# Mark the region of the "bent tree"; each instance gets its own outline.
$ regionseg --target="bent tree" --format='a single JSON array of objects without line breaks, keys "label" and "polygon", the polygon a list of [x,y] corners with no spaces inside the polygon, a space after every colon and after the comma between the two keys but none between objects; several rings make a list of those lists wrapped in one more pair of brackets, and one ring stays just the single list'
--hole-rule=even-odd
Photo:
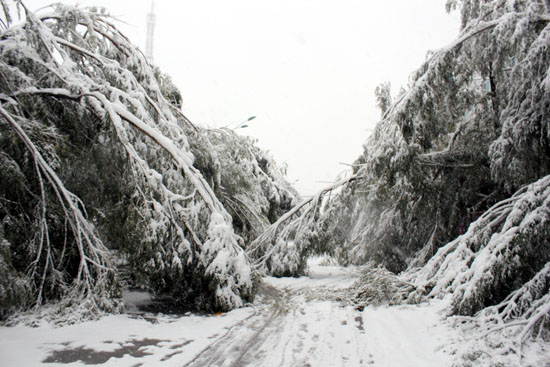
[{"label": "bent tree", "polygon": [[[547,333],[549,314],[548,282],[550,210],[549,196],[550,152],[550,53],[550,10],[546,1],[506,1],[450,0],[449,9],[460,8],[462,18],[461,33],[454,42],[432,54],[422,67],[413,74],[411,83],[384,112],[382,120],[365,146],[365,151],[357,162],[357,174],[364,178],[343,191],[330,203],[323,220],[329,224],[326,236],[344,262],[361,263],[371,259],[395,272],[407,270],[400,278],[406,285],[400,295],[412,303],[431,297],[451,296],[449,313],[480,325],[482,338],[496,331],[516,327],[519,347],[531,336]],[[340,231],[346,225],[350,231]]]},{"label": "bent tree", "polygon": [[275,274],[295,271],[307,250],[318,248],[335,253],[342,263],[381,265],[395,273],[405,272],[398,279],[377,268],[363,279],[364,287],[359,286],[358,305],[378,298],[362,292],[372,290],[373,279],[382,279],[394,289],[396,297],[380,297],[391,302],[418,302],[431,297],[452,296],[448,314],[461,315],[474,323],[481,323],[486,334],[509,327],[517,327],[520,346],[531,336],[547,332],[549,323],[549,253],[550,204],[548,200],[550,180],[550,9],[547,2],[515,0],[508,1],[452,0],[447,2],[450,10],[460,8],[462,19],[461,32],[454,42],[432,53],[424,64],[412,75],[410,85],[395,98],[391,98],[388,85],[382,85],[376,90],[383,116],[354,167],[354,177],[362,178],[346,185],[322,206],[317,196],[308,206],[290,212],[255,241],[259,263]]},{"label": "bent tree", "polygon": [[[33,15],[21,1],[2,1],[3,15],[0,42],[0,216],[0,307],[4,316],[15,308],[62,300],[61,305],[79,304],[89,314],[120,309],[120,284],[111,254],[127,252],[135,283],[142,282],[159,294],[170,297],[175,303],[205,309],[227,309],[240,306],[251,300],[255,290],[256,276],[242,247],[242,239],[233,231],[232,218],[203,174],[194,165],[195,159],[188,136],[206,136],[178,111],[181,97],[169,79],[148,63],[143,55],[113,24],[111,18],[98,9],[81,9],[64,5],[56,5]],[[19,23],[14,22],[15,9],[21,16]],[[195,152],[206,148],[194,145]]]},{"label": "bent tree", "polygon": [[[365,145],[365,150],[355,164],[355,173],[364,178],[347,187],[329,203],[322,220],[327,228],[324,233],[330,247],[335,248],[343,262],[361,264],[371,259],[398,273],[410,265],[421,266],[443,246],[465,232],[469,225],[495,204],[508,198],[525,185],[535,182],[550,173],[550,151],[548,117],[550,113],[548,74],[550,63],[548,54],[550,13],[542,1],[468,1],[448,1],[449,9],[460,7],[462,15],[461,33],[453,43],[432,53],[425,63],[412,75],[410,85],[396,97],[390,106],[385,101],[382,119]],[[387,86],[378,89],[379,98],[389,101],[384,90]]]}]

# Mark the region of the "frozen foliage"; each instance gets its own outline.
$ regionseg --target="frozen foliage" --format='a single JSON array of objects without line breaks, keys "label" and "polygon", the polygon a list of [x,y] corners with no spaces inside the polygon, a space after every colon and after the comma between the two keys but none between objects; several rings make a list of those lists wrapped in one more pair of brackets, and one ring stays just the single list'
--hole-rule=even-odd
[{"label": "frozen foliage", "polygon": [[[379,87],[376,92],[383,115],[383,119],[365,145],[365,151],[356,163],[355,173],[363,179],[349,185],[328,204],[314,224],[302,221],[300,225],[321,238],[325,248],[333,248],[342,262],[360,264],[372,260],[395,272],[405,269],[411,261],[421,265],[440,247],[464,232],[468,225],[492,205],[522,185],[541,177],[550,170],[547,129],[543,117],[536,121],[528,117],[535,114],[545,116],[541,106],[548,104],[543,82],[549,65],[545,52],[533,58],[535,50],[543,49],[547,16],[541,13],[540,4],[527,2],[491,3],[465,2],[464,7],[488,7],[471,14],[481,14],[479,18],[468,18],[459,37],[450,45],[434,53],[413,76],[409,89],[401,93],[392,106],[388,84]],[[524,109],[527,116],[512,115],[519,105],[527,105],[517,94],[527,82],[537,102]],[[517,129],[517,139],[506,139],[506,148],[502,140],[519,117],[526,126]],[[505,162],[511,162],[528,169],[516,175]],[[526,68],[545,72],[535,75],[522,70]],[[523,155],[514,154],[521,144]],[[293,242],[283,241],[280,245],[290,244],[296,247]],[[531,78],[538,78],[539,83],[531,83]],[[287,231],[301,233],[301,228]]]},{"label": "frozen foliage", "polygon": [[298,194],[285,179],[286,173],[283,168],[278,167],[268,153],[258,148],[251,138],[237,135],[231,129],[203,129],[195,131],[191,136],[190,143],[191,149],[195,156],[195,165],[203,175],[233,218],[233,226],[236,232],[247,244],[263,232],[267,227],[295,205],[298,201]]},{"label": "frozen foliage", "polygon": [[426,298],[439,298],[450,297],[449,313],[476,317],[459,318],[455,320],[458,326],[470,328],[470,335],[485,342],[496,353],[505,355],[512,352],[521,360],[523,344],[531,337],[548,339],[550,335],[548,328],[550,316],[550,175],[520,190],[510,198],[497,203],[472,224],[466,233],[440,249],[424,267],[412,269],[401,275],[401,280],[413,282],[415,290],[408,295],[408,302],[418,302]]},{"label": "frozen foliage", "polygon": [[409,87],[392,100],[388,91],[389,85],[382,85],[376,91],[383,114],[382,120],[366,143],[364,152],[355,165],[355,173],[363,178],[346,188],[329,203],[321,219],[328,247],[334,248],[342,262],[360,264],[371,260],[384,265],[391,271],[399,272],[411,264],[422,265],[442,246],[464,233],[467,227],[494,204],[506,198],[521,187],[550,173],[550,139],[548,122],[550,113],[549,77],[550,57],[547,51],[550,17],[542,1],[469,1],[449,1],[449,9],[461,7],[463,19],[461,33],[450,45],[432,53],[424,65],[412,75]]},{"label": "frozen foliage", "polygon": [[[285,181],[283,172],[251,141],[224,130],[205,130],[192,125],[180,112],[181,96],[168,78],[148,63],[142,53],[121,34],[102,10],[56,5],[31,15],[21,2],[1,1],[4,12],[0,41],[0,159],[2,163],[0,190],[0,272],[2,276],[0,304],[3,313],[12,310],[15,304],[22,308],[62,299],[62,305],[82,304],[92,312],[119,310],[119,282],[111,256],[114,251],[127,261],[125,276],[134,284],[144,286],[182,306],[207,310],[239,307],[253,299],[257,277],[242,247],[259,233],[295,202],[297,195]],[[18,25],[13,23],[16,7],[23,17]],[[21,301],[14,301],[13,294],[20,295]]]},{"label": "frozen foliage", "polygon": [[362,310],[368,306],[392,305],[399,304],[405,299],[414,288],[414,285],[401,279],[393,273],[387,270],[381,266],[377,266],[372,262],[365,265],[362,269],[361,277],[350,287],[346,291],[347,295],[343,298],[348,302],[353,304],[356,309]]},{"label": "frozen foliage", "polygon": [[[411,269],[397,278],[384,270],[372,270],[364,280],[366,292],[356,294],[357,303],[397,302],[403,295],[410,302],[418,302],[430,297],[451,297],[450,313],[471,316],[483,312],[475,320],[505,328],[520,325],[525,327],[516,333],[521,343],[533,335],[545,335],[548,316],[547,264],[549,260],[550,108],[549,80],[550,60],[550,13],[543,1],[501,0],[488,1],[466,0],[448,2],[449,9],[460,7],[462,14],[461,34],[450,45],[430,54],[423,66],[412,75],[409,87],[392,99],[388,85],[381,85],[376,92],[383,119],[365,145],[365,150],[354,166],[354,180],[345,186],[319,210],[314,208],[322,203],[316,197],[302,213],[297,207],[257,240],[277,250],[263,252],[268,260],[260,259],[261,265],[275,260],[275,269],[281,264],[297,264],[307,249],[318,247],[335,254],[342,263],[363,264],[371,261],[395,273]],[[315,245],[304,246],[309,235],[315,239]],[[394,300],[392,291],[400,295]]]},{"label": "frozen foliage", "polygon": [[322,190],[312,197],[301,202],[279,218],[276,222],[271,225],[259,236],[255,239],[247,249],[247,253],[254,261],[254,265],[263,273],[276,276],[294,276],[303,275],[306,269],[308,257],[313,254],[327,253],[323,237],[322,222],[318,221],[324,206],[324,199],[334,191],[358,179],[358,177],[354,175]]},{"label": "frozen foliage", "polygon": [[[545,269],[550,257],[549,225],[550,219],[550,175],[546,177],[521,190],[510,198],[498,203],[487,211],[471,225],[466,233],[443,247],[419,270],[411,270],[409,276],[418,289],[410,295],[410,300],[420,296],[435,297],[443,297],[447,294],[452,294],[452,312],[464,315],[472,315],[486,307],[499,303],[519,287],[528,287],[508,301],[512,305],[505,318],[521,316],[531,308],[524,301],[535,302],[543,296],[547,289],[542,277],[544,273],[537,275],[540,269]],[[531,299],[526,298],[528,293]]]}]

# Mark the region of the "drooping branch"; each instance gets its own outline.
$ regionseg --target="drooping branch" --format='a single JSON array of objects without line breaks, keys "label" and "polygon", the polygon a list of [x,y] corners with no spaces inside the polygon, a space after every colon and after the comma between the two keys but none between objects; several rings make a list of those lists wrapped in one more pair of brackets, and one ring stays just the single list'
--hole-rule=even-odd
[{"label": "drooping branch", "polygon": [[[3,80],[0,95],[6,113],[16,122],[24,110],[36,120],[37,126],[63,131],[66,135],[81,134],[75,129],[84,128],[86,141],[104,154],[115,153],[118,163],[126,168],[128,182],[114,181],[114,195],[110,198],[97,198],[95,190],[90,190],[76,177],[67,174],[65,179],[80,187],[80,194],[99,204],[98,213],[104,218],[101,205],[115,206],[131,215],[129,221],[142,235],[134,245],[137,266],[157,287],[155,291],[187,296],[204,293],[204,300],[185,299],[181,302],[197,302],[196,307],[227,309],[244,305],[254,292],[254,281],[249,262],[231,225],[231,217],[195,164],[186,132],[201,134],[165,97],[175,89],[168,78],[152,67],[138,49],[101,15],[58,4],[52,13],[42,17],[29,13],[26,20],[5,32],[0,45]],[[89,278],[91,287],[102,277],[103,272],[112,272],[112,266],[102,259],[108,254],[97,255],[85,246],[99,248],[95,241],[100,238],[85,225],[85,213],[73,213],[74,209],[84,210],[84,204],[65,189],[64,182],[55,173],[54,168],[43,166],[47,161],[36,156],[38,181],[49,182],[60,204],[61,220],[65,216],[79,246],[72,251],[63,244],[56,243],[55,264],[66,266],[57,255],[72,256],[77,251],[83,260],[69,269],[79,279]],[[48,273],[51,285],[59,284],[51,275],[54,261],[49,252],[47,222],[42,225],[44,246],[39,247],[35,259]],[[71,159],[87,154],[79,151],[78,143],[72,142],[67,155],[62,145],[47,145],[52,157],[72,167]],[[104,225],[101,235],[120,235]],[[183,289],[162,289],[162,284],[175,284]],[[72,273],[63,272],[63,277],[73,277]],[[109,290],[103,289],[96,293],[105,295]],[[33,143],[34,136],[23,141]],[[239,281],[228,281],[232,276]],[[12,111],[19,104],[22,108]],[[60,109],[64,113],[58,119]]]},{"label": "drooping branch", "polygon": [[[514,279],[509,276],[518,272],[523,263],[546,262],[549,258],[546,251],[550,245],[546,236],[548,232],[546,228],[550,213],[548,209],[550,202],[548,194],[550,190],[550,175],[519,190],[513,196],[498,203],[488,210],[472,224],[466,233],[440,249],[421,270],[411,270],[407,277],[416,284],[417,290],[410,295],[409,300],[415,301],[422,297],[442,297],[447,294],[452,294],[452,312],[456,314],[471,315],[488,306],[493,297],[491,293],[494,288],[511,290]],[[524,315],[526,306],[515,303],[527,291],[520,291],[497,307],[503,310],[502,318],[506,319],[512,316],[514,311]],[[542,275],[533,277],[533,285],[526,284],[529,293],[545,282],[538,279],[548,275],[544,267]],[[537,272],[536,268],[529,271]]]},{"label": "drooping branch", "polygon": [[445,150],[446,151],[426,153],[418,156],[416,158],[419,164],[427,166],[440,167],[467,168],[473,167],[476,165],[471,162],[472,158],[468,153],[455,151]]},{"label": "drooping branch", "polygon": [[301,202],[281,217],[252,242],[247,251],[249,255],[253,260],[256,267],[272,274],[280,275],[299,272],[305,260],[304,256],[307,251],[306,244],[301,242],[306,240],[307,231],[313,225],[317,219],[322,206],[325,195],[363,177],[355,174],[321,190],[315,195]]},{"label": "drooping branch", "polygon": [[[102,283],[111,271],[106,248],[95,232],[93,225],[87,221],[80,209],[83,205],[77,197],[66,189],[62,181],[41,154],[27,134],[7,110],[0,106],[0,114],[7,122],[24,144],[34,160],[41,185],[42,199],[42,233],[40,247],[45,241],[46,247],[46,263],[44,273],[50,265],[54,271],[50,251],[47,225],[44,188],[42,182],[42,174],[53,190],[63,210],[71,228],[80,256],[80,261],[77,277],[72,286],[83,287],[79,295],[84,298],[93,295],[95,286],[103,287]],[[36,302],[39,306],[42,301],[42,289],[44,284],[45,272],[43,277]],[[99,275],[92,275],[92,271]],[[31,271],[36,271],[33,266]]]}]

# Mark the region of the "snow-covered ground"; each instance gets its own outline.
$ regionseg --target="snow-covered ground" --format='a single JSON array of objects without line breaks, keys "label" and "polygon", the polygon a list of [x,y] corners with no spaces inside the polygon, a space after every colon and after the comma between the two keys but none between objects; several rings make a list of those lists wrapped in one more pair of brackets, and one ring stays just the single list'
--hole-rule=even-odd
[{"label": "snow-covered ground", "polygon": [[251,308],[236,310],[218,317],[193,315],[178,317],[166,315],[128,314],[114,315],[102,318],[101,320],[54,328],[46,324],[34,328],[28,326],[0,327],[0,365],[8,367],[28,367],[41,365],[50,366],[78,366],[89,365],[112,366],[181,366],[188,361],[229,328],[243,321],[254,312]]},{"label": "snow-covered ground", "polygon": [[135,312],[136,306],[147,299],[137,294],[131,294],[127,298],[129,313],[109,316],[97,321],[55,328],[43,322],[36,327],[24,326],[0,327],[0,361],[2,366],[18,367],[37,366],[81,366],[85,365],[130,367],[149,366],[362,366],[398,367],[411,366],[436,367],[452,365],[452,356],[442,348],[451,340],[457,340],[456,331],[442,322],[437,305],[368,308],[361,312],[335,301],[334,292],[351,285],[358,278],[358,269],[311,264],[309,277],[279,279],[267,278],[253,307],[235,310],[225,314],[204,316],[192,315],[178,316]]}]

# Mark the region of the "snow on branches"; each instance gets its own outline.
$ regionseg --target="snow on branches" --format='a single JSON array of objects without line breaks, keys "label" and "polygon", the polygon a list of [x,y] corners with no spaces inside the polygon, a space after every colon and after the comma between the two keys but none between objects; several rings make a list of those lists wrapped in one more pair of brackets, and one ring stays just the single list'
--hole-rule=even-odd
[{"label": "snow on branches", "polygon": [[341,192],[325,212],[326,236],[344,262],[359,264],[372,260],[395,272],[403,271],[410,263],[423,264],[441,247],[463,233],[470,223],[495,203],[506,198],[520,187],[533,182],[550,173],[548,122],[550,117],[548,86],[550,61],[547,50],[550,18],[541,1],[468,1],[449,1],[449,8],[461,7],[463,22],[461,33],[454,42],[430,54],[427,60],[411,77],[409,86],[393,99],[394,103],[385,109],[382,120],[365,145],[364,153],[356,162],[356,172],[365,178],[359,184]]},{"label": "snow on branches", "polygon": [[[38,244],[36,251],[36,257],[29,266],[31,279],[38,278],[39,282],[36,286],[35,305],[40,306],[43,302],[47,278],[51,278],[52,286],[59,286],[67,297],[89,305],[85,308],[93,310],[102,310],[113,311],[121,307],[116,300],[115,275],[107,253],[107,249],[97,235],[93,225],[87,221],[81,210],[83,203],[73,194],[65,188],[60,178],[42,156],[35,145],[21,126],[10,113],[0,106],[0,114],[14,130],[18,138],[22,141],[32,158],[40,187],[40,204]],[[45,184],[50,185],[63,210],[63,214],[71,229],[80,259],[76,276],[70,284],[65,284],[64,275],[57,267],[56,262],[60,262],[63,258],[56,258],[52,249],[46,211],[46,195]]]},{"label": "snow on branches", "polygon": [[[36,257],[27,270],[35,289],[35,304],[64,297],[79,302],[92,296],[94,309],[117,310],[117,303],[98,303],[96,299],[117,299],[118,290],[110,255],[84,209],[86,204],[67,189],[64,180],[72,182],[83,195],[94,199],[94,222],[99,223],[107,216],[123,220],[127,236],[135,236],[133,245],[144,272],[152,279],[151,288],[180,302],[207,309],[226,309],[243,305],[254,296],[255,277],[237,236],[232,229],[232,218],[195,165],[187,136],[196,130],[172,103],[175,96],[168,80],[147,62],[143,54],[120,33],[104,13],[59,4],[35,14],[30,13],[20,1],[16,4],[26,10],[21,24],[11,25],[12,17],[4,19],[0,48],[1,154],[9,158],[32,185],[22,189],[30,192],[31,212],[17,207],[17,197],[2,191],[0,213],[5,221],[15,223],[15,213],[31,217],[30,221],[36,221],[39,235],[21,239],[12,233],[10,246],[24,246]],[[90,187],[81,179],[94,180],[107,174],[109,156],[113,166],[121,168],[117,176],[114,171],[109,182],[98,181],[99,187]],[[77,172],[78,161],[70,161],[70,157],[81,159],[98,171],[96,176],[92,171]],[[108,196],[94,196],[88,192],[110,189]],[[55,138],[32,132],[38,130],[51,131]],[[107,201],[112,199],[108,212],[101,200]],[[42,292],[46,284],[57,291]],[[9,2],[2,0],[3,9],[9,9]],[[75,269],[73,264],[75,256],[80,259]],[[124,219],[112,214],[119,211]],[[5,224],[4,233],[12,228]],[[91,157],[101,151],[103,156]],[[111,228],[109,234],[120,230]]]},{"label": "snow on branches", "polygon": [[400,304],[414,288],[412,284],[402,280],[398,276],[381,266],[376,266],[374,263],[370,262],[361,268],[361,277],[350,287],[345,291],[349,293],[346,299],[357,309],[362,310],[366,307],[370,306],[391,305]]},{"label": "snow on branches", "polygon": [[550,176],[546,176],[538,181],[520,190],[510,198],[496,204],[471,225],[466,233],[440,249],[423,268],[409,270],[402,278],[413,283],[417,289],[408,296],[409,302],[417,302],[426,297],[444,298],[448,293],[451,298],[451,314],[473,315],[481,311],[481,317],[495,323],[498,328],[509,322],[525,326],[520,336],[522,342],[536,330],[543,327],[550,316],[549,278],[550,250]]},{"label": "snow on branches", "polygon": [[226,128],[201,130],[194,134],[190,140],[191,149],[195,156],[195,165],[202,173],[233,218],[233,226],[237,234],[243,238],[245,245],[249,243],[263,232],[267,227],[295,205],[299,196],[286,180],[284,169],[278,167],[269,154],[256,146],[254,140],[248,137],[236,135],[232,130]]},{"label": "snow on branches", "polygon": [[247,249],[247,253],[254,261],[254,265],[263,272],[275,276],[297,276],[303,274],[306,269],[308,256],[319,251],[324,245],[319,220],[323,207],[326,195],[360,178],[356,174],[323,189],[309,199],[304,200],[283,215],[252,242]]}]

